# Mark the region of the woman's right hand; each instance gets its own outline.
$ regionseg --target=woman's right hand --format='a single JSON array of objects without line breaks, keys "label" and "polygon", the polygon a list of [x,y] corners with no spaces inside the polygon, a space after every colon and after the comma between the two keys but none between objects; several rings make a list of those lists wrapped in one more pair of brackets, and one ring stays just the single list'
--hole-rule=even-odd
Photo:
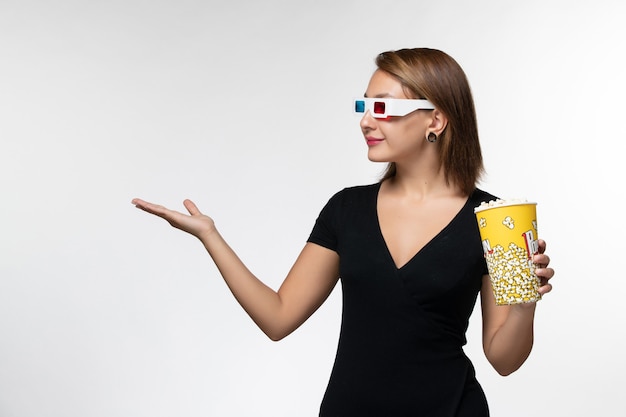
[{"label": "woman's right hand", "polygon": [[216,231],[214,221],[208,216],[202,214],[195,204],[189,199],[184,200],[183,204],[189,213],[189,215],[168,209],[160,205],[155,204],[136,198],[131,201],[137,208],[162,218],[168,222],[173,227],[191,234],[201,240]]}]

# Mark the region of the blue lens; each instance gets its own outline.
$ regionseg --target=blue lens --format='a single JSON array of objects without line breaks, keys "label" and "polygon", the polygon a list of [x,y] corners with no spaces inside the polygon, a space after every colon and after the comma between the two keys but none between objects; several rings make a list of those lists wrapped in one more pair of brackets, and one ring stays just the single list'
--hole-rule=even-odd
[{"label": "blue lens", "polygon": [[365,111],[365,101],[361,100],[355,100],[355,112],[360,113],[364,113]]}]

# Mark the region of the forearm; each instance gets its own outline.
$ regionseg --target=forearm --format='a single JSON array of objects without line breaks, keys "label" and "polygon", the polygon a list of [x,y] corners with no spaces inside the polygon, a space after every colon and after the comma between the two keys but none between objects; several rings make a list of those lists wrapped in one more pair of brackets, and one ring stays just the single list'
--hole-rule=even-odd
[{"label": "forearm", "polygon": [[533,335],[533,325],[536,304],[532,303],[533,304],[504,306],[494,308],[507,308],[509,311],[506,319],[485,345],[485,353],[487,358],[497,372],[503,375],[508,375],[517,370],[525,361],[528,357],[532,349],[534,336]]},{"label": "forearm", "polygon": [[336,284],[339,274],[339,259],[336,251],[311,243],[307,243],[278,291],[271,289],[253,275],[216,230],[213,220],[202,213],[192,201],[186,199],[183,203],[189,214],[188,215],[136,198],[131,201],[137,208],[160,217],[167,221],[171,226],[191,234],[201,241],[212,258],[231,291],[240,304],[262,331],[273,340],[278,340],[292,332],[310,316],[326,299]]},{"label": "forearm", "polygon": [[225,282],[236,299],[247,313],[263,332],[271,338],[276,339],[276,335],[284,332],[279,319],[281,301],[278,293],[266,285],[260,280],[248,269],[218,232],[214,231],[200,239],[220,272]]}]

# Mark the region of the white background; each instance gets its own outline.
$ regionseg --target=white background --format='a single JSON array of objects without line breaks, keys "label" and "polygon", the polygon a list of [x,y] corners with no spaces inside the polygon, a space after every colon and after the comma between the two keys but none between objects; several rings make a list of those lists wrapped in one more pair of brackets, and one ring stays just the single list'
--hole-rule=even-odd
[{"label": "white background", "polygon": [[626,8],[621,1],[336,1],[260,1],[124,0],[58,1],[0,0],[0,417],[316,416],[334,358],[340,318],[340,287],[309,321],[279,344],[268,340],[238,306],[198,241],[133,208],[129,201],[136,196],[179,209],[184,198],[192,198],[210,216],[250,268],[270,286],[278,287],[304,243],[324,202],[342,187],[376,181],[384,166],[370,163],[349,101],[364,92],[379,51],[422,46],[442,49],[454,57],[466,71],[475,96],[487,175],[480,187],[502,197],[523,197],[538,201],[539,235],[546,239],[555,270],[554,291],[537,306],[535,351],[520,371],[503,379],[485,361],[480,344],[480,313],[473,315],[466,348],[489,399],[493,416],[623,416],[624,373],[624,216],[621,204],[624,177]]}]

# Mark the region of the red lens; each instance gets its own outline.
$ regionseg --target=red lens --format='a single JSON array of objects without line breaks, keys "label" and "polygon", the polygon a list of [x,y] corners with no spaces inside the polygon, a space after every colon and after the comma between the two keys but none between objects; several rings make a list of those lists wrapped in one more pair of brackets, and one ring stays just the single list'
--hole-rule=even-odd
[{"label": "red lens", "polygon": [[377,101],[378,102],[374,102],[373,111],[376,114],[385,114],[385,104],[386,103]]}]

